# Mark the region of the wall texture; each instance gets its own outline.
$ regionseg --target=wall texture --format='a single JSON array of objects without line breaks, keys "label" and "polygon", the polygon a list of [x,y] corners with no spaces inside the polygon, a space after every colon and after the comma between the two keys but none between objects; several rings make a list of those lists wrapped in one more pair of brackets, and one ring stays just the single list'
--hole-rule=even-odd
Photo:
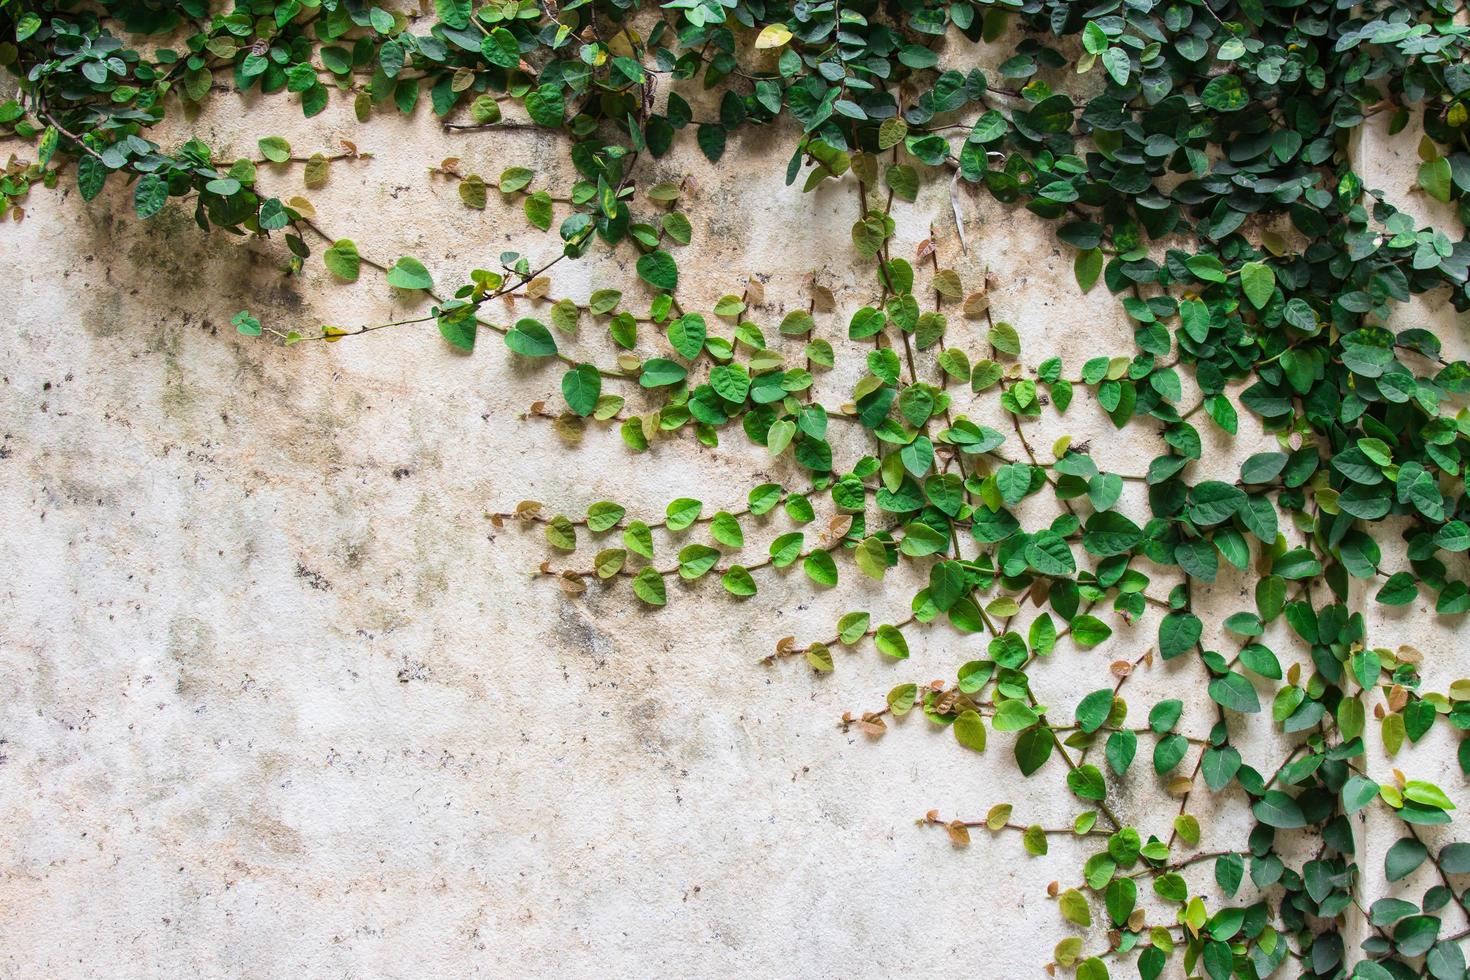
[{"label": "wall texture", "polygon": [[[840,587],[817,594],[795,570],[764,574],[759,597],[734,603],[713,583],[672,586],[668,609],[644,612],[623,583],[573,598],[531,573],[549,556],[538,529],[488,519],[527,498],[572,515],[608,497],[646,518],[684,494],[727,508],[766,478],[800,486],[800,475],[731,431],[717,450],[678,437],[636,457],[598,423],[571,439],[526,409],[557,397],[560,372],[519,363],[489,334],[471,357],[454,353],[427,324],[289,350],[235,336],[228,319],[244,306],[278,326],[350,325],[410,315],[420,306],[369,271],[352,287],[334,282],[315,260],[297,280],[281,276],[282,244],[201,234],[176,204],[143,226],[115,185],[89,206],[72,190],[33,193],[24,222],[0,228],[13,283],[0,320],[0,730],[0,972],[7,976],[404,977],[435,975],[916,975],[961,969],[982,977],[1039,977],[1064,926],[1045,885],[1071,881],[1086,850],[1063,838],[1041,859],[983,831],[962,851],[914,821],[930,809],[972,819],[1007,801],[1024,821],[1059,825],[1077,812],[1055,771],[1021,782],[1002,736],[980,757],[911,716],[879,739],[840,727],[841,713],[879,707],[891,685],[950,676],[976,642],[942,628],[912,634],[913,658],[895,665],[866,647],[839,653],[836,673],[819,678],[798,661],[759,666],[779,637],[821,638],[848,608],[901,619],[907,593],[867,582],[844,560]],[[427,172],[447,156],[488,177],[513,164],[538,170],[537,187],[568,184],[564,147],[526,130],[448,135],[425,115],[358,126],[345,98],[309,122],[283,100],[216,110],[194,125],[221,152],[252,156],[257,137],[279,133],[305,154],[351,139],[373,158],[334,164],[326,187],[308,193],[323,228],[383,263],[413,253],[447,284],[511,248],[546,257],[557,245],[493,192],[486,212],[465,209],[452,182]],[[848,318],[875,290],[848,243],[858,195],[851,181],[804,195],[781,184],[787,142],[747,130],[716,172],[688,146],[649,168],[646,181],[694,175],[694,242],[679,254],[690,309],[761,280],[768,328],[822,284],[836,299],[816,320],[840,358],[819,383],[829,402],[846,400],[862,353],[842,349]],[[929,237],[972,289],[989,273],[995,314],[1020,328],[1026,364],[1132,351],[1131,328],[1103,288],[1083,298],[1046,223],[933,175],[916,205],[898,205],[897,255]],[[1064,711],[1105,682],[1108,661],[1145,652],[1157,628],[1147,617],[1092,652],[1064,644],[1035,675],[1047,701]],[[1064,415],[1028,423],[1038,445],[1069,432],[1118,470],[1141,471],[1161,443],[1145,424],[1117,433],[1085,392]],[[1434,688],[1470,672],[1461,629],[1420,602],[1391,616],[1372,612],[1375,644],[1419,644]],[[1185,732],[1204,735],[1211,717],[1197,665],[1156,664],[1129,683],[1133,703],[1186,696]],[[628,251],[600,251],[553,274],[553,295],[581,298],[606,285],[646,302]],[[1358,152],[1371,185],[1411,202],[1414,137],[1368,134]],[[1117,804],[1147,832],[1167,833],[1176,805],[1138,768]],[[1465,795],[1450,745],[1433,737],[1392,762]],[[1248,416],[1238,438],[1210,445],[1193,478],[1227,474],[1267,442]],[[1249,828],[1240,796],[1200,804],[1206,849],[1228,846]],[[1215,621],[1246,604],[1248,578],[1222,575],[1207,603]],[[1409,312],[1461,349],[1463,322],[1429,302]],[[1379,889],[1384,840],[1363,824],[1365,888]],[[1280,759],[1282,743],[1257,716],[1249,750],[1261,767]],[[577,348],[609,359],[601,327],[585,320]],[[302,194],[300,168],[266,167],[271,184]],[[981,327],[955,316],[953,344],[975,347]],[[746,528],[757,547],[786,527],[769,517]]]}]

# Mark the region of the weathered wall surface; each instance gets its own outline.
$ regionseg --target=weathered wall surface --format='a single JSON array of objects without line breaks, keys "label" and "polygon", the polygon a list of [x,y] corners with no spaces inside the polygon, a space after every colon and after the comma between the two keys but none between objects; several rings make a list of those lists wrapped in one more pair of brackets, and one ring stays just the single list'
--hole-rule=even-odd
[{"label": "weathered wall surface", "polygon": [[[344,287],[313,261],[300,279],[282,278],[283,245],[201,234],[176,204],[143,226],[116,185],[88,207],[71,190],[33,193],[25,221],[2,230],[13,282],[0,322],[0,568],[0,905],[0,972],[12,976],[768,975],[913,975],[960,969],[982,977],[1038,977],[1065,928],[1044,888],[1073,882],[1086,849],[1060,837],[1045,858],[1028,858],[1013,834],[954,850],[940,831],[913,826],[926,810],[978,819],[995,802],[1013,802],[1018,819],[1057,827],[1078,811],[1053,770],[1022,783],[1003,735],[980,757],[911,716],[878,741],[837,725],[843,711],[877,708],[891,685],[950,676],[978,644],[943,627],[912,634],[913,658],[892,664],[868,648],[839,653],[836,674],[818,678],[797,661],[759,667],[778,637],[823,638],[842,611],[866,607],[878,622],[905,616],[908,592],[860,578],[846,560],[839,588],[817,593],[795,568],[762,575],[760,596],[737,604],[714,583],[672,584],[669,608],[646,613],[623,583],[572,598],[530,573],[549,555],[538,531],[487,519],[529,497],[571,515],[607,497],[648,518],[680,495],[731,508],[766,478],[803,486],[801,475],[731,431],[717,450],[680,437],[635,457],[602,425],[569,444],[526,408],[557,397],[560,371],[517,364],[494,335],[461,357],[424,324],[289,350],[235,336],[228,318],[244,306],[280,327],[367,323],[411,314],[420,304],[371,273]],[[275,132],[307,154],[349,137],[374,158],[334,164],[327,187],[308,193],[323,228],[383,263],[413,253],[449,284],[511,247],[544,257],[556,246],[493,192],[485,213],[463,208],[451,182],[425,174],[447,156],[488,177],[513,164],[537,169],[537,186],[567,186],[571,169],[558,144],[524,131],[448,136],[424,115],[357,126],[345,99],[311,122],[281,101],[203,116],[196,126],[222,152],[253,156],[255,138]],[[680,252],[685,308],[705,307],[759,273],[768,298],[755,319],[772,328],[784,310],[807,303],[813,277],[837,297],[816,330],[839,348],[839,366],[819,381],[827,402],[845,401],[863,353],[843,343],[849,315],[875,292],[848,241],[858,202],[851,181],[804,195],[781,184],[787,142],[756,131],[734,140],[719,172],[685,149],[648,169],[647,181],[695,175],[694,243]],[[935,174],[916,205],[897,205],[899,255],[930,236],[972,289],[989,270],[996,315],[1021,329],[1024,364],[1132,351],[1131,328],[1104,289],[1083,298],[1045,222],[959,187],[966,245],[957,236],[946,183]],[[1153,612],[1092,652],[1064,644],[1035,675],[1042,697],[1065,713],[1108,678],[1108,661],[1143,654],[1157,632]],[[1161,444],[1146,424],[1117,433],[1085,392],[1065,415],[1027,423],[1037,446],[1070,432],[1116,471],[1141,472]],[[1418,602],[1402,619],[1374,619],[1380,645],[1417,642],[1430,656],[1435,687],[1470,671],[1461,631]],[[1177,661],[1145,669],[1128,684],[1135,707],[1172,695],[1190,699],[1181,731],[1203,736],[1212,720],[1198,666]],[[580,299],[606,285],[647,302],[627,249],[556,268],[552,294]],[[1117,805],[1146,832],[1166,834],[1177,805],[1137,766]],[[1232,845],[1248,827],[1239,793],[1199,804],[1206,849]],[[1217,439],[1193,475],[1224,475],[1267,443],[1248,415],[1236,440]],[[1451,744],[1425,740],[1410,758],[1421,774],[1460,791]],[[1248,578],[1223,574],[1207,601],[1206,622],[1248,605]],[[1263,768],[1280,760],[1282,743],[1258,715],[1241,747]],[[1380,187],[1404,195],[1413,178],[1383,150]],[[577,349],[610,361],[602,328],[586,319]],[[772,516],[746,524],[754,548],[787,527]],[[1373,874],[1388,843],[1365,826],[1363,863]],[[952,343],[975,348],[983,327],[954,316]],[[273,185],[300,193],[300,169],[265,168]],[[1430,309],[1427,319],[1458,345],[1461,321]],[[995,424],[993,396],[966,410]]]}]

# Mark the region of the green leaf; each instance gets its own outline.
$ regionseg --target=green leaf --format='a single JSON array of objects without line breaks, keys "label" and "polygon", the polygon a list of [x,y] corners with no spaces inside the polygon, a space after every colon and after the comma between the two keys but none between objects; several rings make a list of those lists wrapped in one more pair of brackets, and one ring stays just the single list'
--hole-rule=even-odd
[{"label": "green leaf", "polygon": [[231,321],[241,335],[250,336],[260,336],[262,332],[262,326],[259,320],[247,311],[239,311]]},{"label": "green leaf", "polygon": [[1124,925],[1136,906],[1137,886],[1133,878],[1121,877],[1110,882],[1106,889],[1104,899],[1109,916],[1115,926],[1120,927]]},{"label": "green leaf", "polygon": [[1100,248],[1095,247],[1090,249],[1079,251],[1074,260],[1074,275],[1079,286],[1084,293],[1089,292],[1096,283],[1103,268],[1104,257]]},{"label": "green leaf", "polygon": [[1021,349],[1019,335],[1015,327],[1006,322],[997,322],[988,332],[987,338],[992,347],[1001,352],[1015,356],[1019,356]]},{"label": "green leaf", "polygon": [[893,191],[894,195],[906,201],[912,202],[916,200],[919,187],[919,181],[917,171],[911,166],[899,164],[889,166],[885,172],[885,183]]},{"label": "green leaf", "polygon": [[1157,734],[1162,734],[1170,731],[1176,726],[1182,715],[1183,703],[1181,699],[1168,699],[1156,703],[1150,711],[1148,718],[1150,729]]},{"label": "green leaf", "polygon": [[682,531],[691,526],[698,518],[702,510],[702,501],[690,498],[679,498],[672,501],[667,505],[665,526],[672,531]]},{"label": "green leaf", "polygon": [[134,209],[138,217],[144,219],[151,218],[161,211],[168,199],[168,184],[157,172],[144,175],[134,187]]},{"label": "green leaf", "polygon": [[1049,729],[1040,726],[1023,731],[1015,745],[1014,752],[1018,765],[1023,775],[1029,777],[1039,770],[1046,762],[1052,753],[1054,744],[1054,737]]},{"label": "green leaf", "polygon": [[678,286],[678,269],[675,260],[666,252],[659,250],[640,256],[636,264],[636,269],[638,276],[656,288],[671,291]]},{"label": "green leaf", "polygon": [[554,218],[554,209],[553,202],[549,194],[544,191],[536,191],[525,198],[523,205],[523,211],[528,221],[535,227],[543,231],[549,230]]},{"label": "green leaf", "polygon": [[987,734],[982,717],[974,709],[967,709],[957,717],[953,726],[955,738],[960,744],[977,752],[982,752],[986,749]]},{"label": "green leaf", "polygon": [[559,515],[548,522],[545,529],[545,536],[549,544],[558,550],[569,551],[575,550],[577,543],[575,528],[565,516]]},{"label": "green leaf", "polygon": [[1211,681],[1208,688],[1208,693],[1212,700],[1224,707],[1238,712],[1249,713],[1259,712],[1260,708],[1259,698],[1253,684],[1244,676],[1238,673],[1230,672]]},{"label": "green leaf", "polygon": [[1376,798],[1379,792],[1379,785],[1370,778],[1360,775],[1353,775],[1343,786],[1341,793],[1344,810],[1349,814],[1355,813]]},{"label": "green leaf", "polygon": [[1455,805],[1439,787],[1429,782],[1418,780],[1408,780],[1404,787],[1403,794],[1406,799],[1445,811],[1456,809]]},{"label": "green leaf", "polygon": [[678,555],[680,577],[689,580],[696,580],[712,569],[721,557],[721,553],[715,548],[702,544],[692,543],[681,549]]},{"label": "green leaf", "polygon": [[1280,790],[1269,790],[1252,807],[1252,812],[1261,823],[1277,829],[1294,829],[1306,826],[1306,819],[1296,800]]},{"label": "green leaf", "polygon": [[1038,716],[1024,701],[1009,699],[1000,702],[991,723],[996,730],[1006,732],[1023,730],[1037,723]]},{"label": "green leaf", "polygon": [[647,604],[653,606],[662,606],[666,604],[666,590],[663,578],[652,566],[647,566],[636,575],[633,582],[633,589],[638,598]]},{"label": "green leaf", "polygon": [[581,363],[572,368],[562,378],[562,392],[569,408],[576,415],[587,416],[595,409],[601,393],[601,375],[593,364]]},{"label": "green leaf", "polygon": [[501,192],[507,194],[521,190],[528,186],[534,177],[534,172],[527,168],[515,166],[505,169],[501,174],[498,181],[498,186]]},{"label": "green leaf", "polygon": [[1451,168],[1449,159],[1443,156],[1437,156],[1420,164],[1417,177],[1418,186],[1434,199],[1446,203],[1450,201],[1452,186]]},{"label": "green leaf", "polygon": [[1088,614],[1080,614],[1073,619],[1070,625],[1073,638],[1076,643],[1085,648],[1091,648],[1103,642],[1111,636],[1112,630],[1106,623]]},{"label": "green leaf", "polygon": [[283,163],[289,160],[292,152],[290,145],[284,138],[277,136],[264,137],[258,141],[258,147],[262,155],[269,161],[275,163]]},{"label": "green leaf", "polygon": [[1388,578],[1375,596],[1376,600],[1380,603],[1393,606],[1407,604],[1418,598],[1419,590],[1417,577],[1407,572],[1398,572]]},{"label": "green leaf", "polygon": [[587,516],[587,528],[594,533],[601,533],[611,529],[625,516],[626,510],[620,505],[611,501],[600,501],[588,507]]},{"label": "green leaf", "polygon": [[77,162],[77,180],[80,193],[84,201],[90,201],[96,198],[102,190],[109,174],[107,167],[101,160],[89,155],[80,158]]},{"label": "green leaf", "polygon": [[866,612],[857,611],[844,614],[839,620],[837,626],[840,642],[850,646],[856,643],[866,635],[869,627],[870,615]]},{"label": "green leaf", "polygon": [[1202,633],[1203,625],[1200,619],[1191,613],[1183,612],[1171,612],[1160,621],[1159,632],[1159,647],[1161,656],[1166,660],[1186,652],[1198,643]]},{"label": "green leaf", "polygon": [[1278,452],[1264,452],[1252,455],[1241,465],[1241,478],[1245,483],[1256,484],[1268,483],[1279,475],[1287,462],[1288,457],[1286,453]]},{"label": "green leaf", "polygon": [[1200,94],[1201,102],[1209,108],[1222,112],[1234,112],[1243,109],[1249,102],[1249,96],[1240,80],[1235,75],[1221,75],[1212,79]]},{"label": "green leaf", "polygon": [[1263,262],[1247,262],[1240,269],[1242,288],[1248,300],[1258,309],[1264,308],[1274,293],[1276,280],[1274,270]]},{"label": "green leaf", "polygon": [[42,19],[36,12],[27,10],[16,20],[15,37],[15,42],[23,42],[32,36],[42,25]]},{"label": "green leaf", "polygon": [[803,568],[808,577],[817,584],[828,587],[836,585],[838,580],[838,572],[835,561],[829,551],[815,551],[806,558],[803,563]]},{"label": "green leaf", "polygon": [[1059,909],[1062,915],[1067,921],[1085,928],[1091,925],[1092,921],[1089,906],[1084,896],[1077,889],[1068,889],[1059,896]]},{"label": "green leaf", "polygon": [[1103,688],[1087,695],[1079,704],[1075,713],[1077,723],[1082,732],[1091,733],[1097,731],[1107,719],[1112,709],[1114,695],[1111,688]]},{"label": "green leaf", "polygon": [[640,387],[653,388],[677,384],[684,381],[687,376],[687,369],[676,362],[665,358],[651,358],[643,363],[639,381]]},{"label": "green leaf", "polygon": [[459,183],[458,192],[463,203],[468,207],[478,210],[484,210],[487,204],[487,195],[486,186],[482,178],[475,174],[470,174]]},{"label": "green leaf", "polygon": [[1153,766],[1156,773],[1162,775],[1170,772],[1179,765],[1188,750],[1189,743],[1184,736],[1177,734],[1169,734],[1160,739],[1156,744],[1153,759]]},{"label": "green leaf", "polygon": [[1224,283],[1226,279],[1224,268],[1218,257],[1206,254],[1202,254],[1189,257],[1184,263],[1192,274],[1203,281],[1209,282]]},{"label": "green leaf", "polygon": [[711,533],[717,542],[731,548],[741,548],[744,544],[744,535],[738,520],[735,516],[726,511],[719,511],[711,520],[710,527]]},{"label": "green leaf", "polygon": [[1121,776],[1126,773],[1136,754],[1138,741],[1136,733],[1130,730],[1122,730],[1111,733],[1105,745],[1105,758],[1114,773]]},{"label": "green leaf", "polygon": [[[502,27],[497,27],[481,40],[481,52],[487,62],[495,66],[512,70],[518,66],[520,59],[519,45],[513,33]],[[451,0],[451,2],[462,2],[468,4],[468,0]],[[449,25],[462,27],[466,25]]]},{"label": "green leaf", "polygon": [[1385,873],[1388,881],[1393,882],[1403,879],[1416,870],[1427,859],[1428,851],[1424,844],[1412,837],[1406,837],[1395,842],[1388,850],[1385,856]]},{"label": "green leaf", "polygon": [[1034,569],[1044,575],[1055,576],[1070,576],[1076,572],[1075,560],[1065,539],[1055,532],[1047,530],[1036,533],[1027,544],[1025,551],[1027,561]]},{"label": "green leaf", "polygon": [[627,549],[645,558],[652,559],[654,554],[653,549],[651,529],[644,523],[640,521],[633,521],[624,529],[623,540]]},{"label": "green leaf", "polygon": [[525,357],[536,358],[550,357],[557,353],[557,346],[554,338],[546,327],[538,321],[529,318],[520,320],[504,336],[505,343],[511,350]]},{"label": "green leaf", "polygon": [[436,318],[436,324],[442,337],[456,348],[466,351],[473,350],[477,332],[478,324],[473,307],[459,307],[441,311]]},{"label": "green leaf", "polygon": [[418,260],[409,256],[402,256],[389,270],[386,277],[388,284],[396,288],[425,290],[433,287],[433,279],[425,266]]},{"label": "green leaf", "polygon": [[1066,778],[1069,789],[1081,799],[1092,801],[1102,801],[1106,794],[1106,784],[1101,772],[1095,765],[1085,764],[1069,771]]},{"label": "green leaf", "polygon": [[1030,491],[1032,480],[1032,469],[1028,464],[1018,463],[1001,466],[996,474],[996,486],[1004,502],[1012,506],[1018,504]]},{"label": "green leaf", "polygon": [[355,282],[359,278],[361,259],[355,243],[349,239],[340,239],[323,252],[323,261],[327,269],[335,276],[347,282]]},{"label": "green leaf", "polygon": [[879,651],[885,655],[895,659],[907,659],[909,655],[909,649],[905,638],[898,628],[889,624],[881,624],[874,633],[875,644]]}]

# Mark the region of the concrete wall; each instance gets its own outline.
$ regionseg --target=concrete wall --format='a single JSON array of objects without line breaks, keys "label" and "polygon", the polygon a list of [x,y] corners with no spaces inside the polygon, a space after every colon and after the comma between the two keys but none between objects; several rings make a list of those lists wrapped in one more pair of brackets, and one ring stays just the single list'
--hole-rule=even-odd
[{"label": "concrete wall", "polygon": [[[734,508],[756,482],[806,482],[732,430],[717,450],[677,437],[636,458],[598,423],[571,441],[525,410],[539,399],[559,405],[559,369],[516,362],[493,335],[461,357],[426,324],[289,350],[235,336],[228,319],[245,306],[276,326],[352,325],[410,315],[422,305],[366,269],[359,284],[337,284],[314,259],[299,279],[282,278],[283,244],[199,232],[175,204],[145,226],[132,218],[121,186],[86,206],[72,189],[32,193],[24,222],[0,228],[11,270],[0,379],[0,797],[0,971],[9,976],[109,976],[892,975],[961,970],[983,977],[1038,977],[1066,927],[1045,887],[1074,884],[1089,847],[1056,837],[1046,858],[1028,858],[1012,833],[954,850],[941,830],[914,826],[927,810],[970,819],[1009,801],[1019,822],[1062,825],[1079,811],[1055,764],[1023,783],[1001,734],[980,757],[912,715],[879,740],[839,726],[842,712],[878,708],[891,685],[951,676],[982,642],[942,627],[911,633],[912,659],[893,664],[864,645],[821,678],[796,660],[760,667],[778,637],[822,638],[849,608],[902,619],[912,588],[870,583],[844,558],[839,588],[815,591],[796,568],[761,574],[759,597],[736,603],[714,583],[672,584],[669,608],[644,612],[626,585],[573,598],[531,574],[549,554],[537,528],[495,527],[488,516],[529,498],[571,515],[606,497],[649,519],[676,495]],[[282,99],[238,109],[224,100],[193,124],[221,152],[253,156],[256,137],[283,134],[304,154],[352,140],[373,159],[334,164],[327,186],[308,193],[323,228],[382,262],[413,253],[447,284],[511,248],[546,257],[557,246],[494,193],[485,213],[465,209],[452,182],[427,175],[446,156],[489,178],[511,164],[538,169],[537,186],[566,187],[571,169],[560,144],[527,131],[446,135],[425,115],[358,126],[344,98],[309,122]],[[649,168],[643,182],[694,174],[694,244],[679,251],[685,308],[700,309],[759,275],[767,297],[756,318],[772,334],[782,312],[808,302],[813,278],[836,296],[816,327],[840,352],[818,389],[830,404],[846,400],[864,352],[843,342],[849,315],[876,292],[847,235],[859,205],[851,181],[803,195],[781,183],[790,132],[744,131],[716,171],[688,147]],[[917,204],[896,206],[898,255],[930,236],[971,289],[989,272],[995,314],[1020,328],[1027,367],[1060,352],[1072,373],[1096,353],[1132,353],[1131,328],[1104,288],[1082,297],[1046,222],[948,182],[933,174]],[[1108,662],[1142,655],[1157,632],[1155,611],[1091,652],[1065,644],[1035,673],[1039,694],[1065,717],[1085,693],[1109,683]],[[1146,423],[1117,434],[1087,393],[1066,412],[1026,424],[1036,446],[1069,432],[1115,471],[1140,473],[1162,444]],[[1419,643],[1437,688],[1470,671],[1460,626],[1421,602],[1395,617],[1372,614],[1375,644]],[[1200,668],[1184,659],[1139,671],[1124,691],[1139,715],[1162,696],[1189,699],[1181,731],[1203,736],[1212,718]],[[608,285],[643,303],[627,248],[556,267],[551,294],[579,298]],[[1175,808],[1143,759],[1113,802],[1146,833],[1167,834]],[[1363,165],[1391,193],[1411,198],[1414,137],[1369,139]],[[1212,436],[1192,478],[1226,474],[1269,443],[1245,412],[1239,438]],[[1239,791],[1198,803],[1207,849],[1236,846],[1249,825]],[[1450,742],[1438,735],[1392,763],[1465,796]],[[1240,721],[1239,746],[1262,768],[1280,760],[1286,745],[1259,716]],[[1207,623],[1249,605],[1250,577],[1224,573],[1203,605]],[[1363,862],[1372,889],[1390,838],[1365,825]],[[1419,310],[1455,350],[1464,322],[1429,302]],[[574,350],[611,360],[603,328],[586,318]],[[976,349],[985,327],[951,312],[951,343]],[[776,515],[746,524],[753,549],[789,527]],[[266,168],[270,185],[302,194],[300,168]],[[960,410],[999,422],[993,393]],[[1128,510],[1147,507],[1131,485]]]}]

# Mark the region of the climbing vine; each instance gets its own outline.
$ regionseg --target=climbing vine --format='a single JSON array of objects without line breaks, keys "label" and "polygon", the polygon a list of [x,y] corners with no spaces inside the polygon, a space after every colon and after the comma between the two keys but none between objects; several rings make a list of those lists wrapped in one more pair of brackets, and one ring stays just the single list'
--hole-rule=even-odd
[{"label": "climbing vine", "polygon": [[[1449,822],[1454,802],[1431,780],[1369,767],[1370,740],[1390,758],[1437,727],[1470,730],[1470,680],[1425,690],[1417,650],[1371,636],[1361,605],[1432,602],[1436,616],[1470,611],[1462,554],[1470,548],[1462,459],[1470,442],[1470,368],[1424,328],[1397,329],[1394,308],[1428,292],[1470,309],[1470,242],[1419,224],[1354,172],[1351,138],[1369,117],[1385,115],[1389,133],[1422,128],[1417,192],[1470,219],[1470,32],[1460,0],[1100,0],[801,0],[571,0],[436,0],[431,14],[349,1],[0,0],[7,29],[0,62],[19,82],[19,96],[0,105],[0,127],[32,148],[0,176],[0,205],[19,220],[34,186],[74,185],[84,200],[123,184],[142,220],[175,201],[205,229],[282,238],[292,275],[314,258],[342,282],[370,273],[423,297],[427,313],[388,323],[299,328],[237,313],[238,332],[294,344],[433,322],[447,343],[471,352],[487,330],[524,359],[560,364],[563,406],[532,408],[566,430],[613,425],[633,453],[662,440],[746,438],[810,473],[806,485],[760,484],[732,511],[680,497],[658,518],[602,500],[571,516],[529,501],[494,519],[540,526],[555,556],[541,570],[568,592],[624,588],[652,608],[673,600],[672,583],[713,577],[734,598],[754,595],[769,570],[797,566],[818,589],[851,575],[893,581],[900,566],[924,580],[900,622],[849,611],[822,637],[780,639],[766,658],[832,671],[844,646],[902,661],[914,630],[941,626],[973,639],[953,681],[898,684],[880,706],[842,719],[874,736],[914,710],[976,752],[1011,751],[1022,774],[1058,773],[1081,811],[1070,826],[1041,827],[1001,803],[982,816],[924,816],[961,846],[977,831],[1015,834],[1033,856],[1058,834],[1096,845],[1084,866],[1051,890],[1067,930],[1051,961],[1089,980],[1126,968],[1157,978],[1174,956],[1190,976],[1465,977],[1470,843],[1430,846],[1419,828]],[[433,176],[456,184],[463,207],[485,209],[492,193],[520,203],[529,227],[557,236],[540,256],[515,253],[443,290],[416,256],[373,256],[321,226],[306,196],[270,197],[257,183],[262,168],[300,167],[306,191],[327,182],[332,166],[371,164],[352,142],[301,154],[278,136],[260,138],[257,157],[226,159],[196,138],[171,149],[148,137],[158,123],[235,91],[294,99],[308,118],[327,108],[334,90],[351,95],[358,117],[429,111],[463,137],[528,126],[563,140],[577,179],[559,188],[522,165],[484,176],[445,159]],[[852,250],[871,266],[870,301],[850,312],[845,344],[813,336],[835,298],[819,286],[769,330],[755,323],[762,283],[737,283],[708,311],[680,304],[680,250],[692,241],[688,184],[647,174],[687,134],[712,163],[759,126],[790,142],[787,184],[845,186],[853,201]],[[893,204],[963,184],[1052,222],[1083,293],[1104,286],[1133,322],[1136,351],[1081,359],[1022,349],[1022,333],[992,310],[989,281],[965,282],[930,237],[912,258],[895,253]],[[1036,445],[1028,424],[1087,395],[1119,428],[1147,423],[1162,431],[1164,452],[1126,472],[1098,445]],[[1393,883],[1431,863],[1439,882],[1422,894],[1360,903],[1353,816],[1369,806],[1393,815],[1399,832],[1381,871]],[[1130,710],[1125,684],[1154,660],[1197,660],[1216,719],[1207,732],[1181,732],[1182,699]],[[646,294],[599,289],[584,300],[554,295],[553,268],[598,248],[629,255]],[[1107,678],[1086,694],[1038,690],[1029,671],[1063,642],[1115,651]],[[1277,444],[1244,460],[1235,479],[1193,479],[1207,429],[1234,436],[1243,409]],[[1242,850],[1198,850],[1208,831],[1190,807],[1206,792],[1246,800],[1254,826]],[[1228,567],[1255,575],[1254,592],[1220,623],[1204,623],[1195,601]],[[1277,764],[1258,770],[1242,759],[1239,716],[1266,712],[1289,748]],[[1126,808],[1118,790],[1150,768],[1180,803],[1166,827]],[[822,404],[814,383],[844,357],[864,368],[845,402]],[[569,357],[558,338],[606,329],[608,363]],[[1148,650],[1122,649],[1115,624],[1158,618]],[[533,301],[545,313],[500,324],[490,315],[499,297]],[[1017,515],[1032,496],[1056,502],[1057,518],[1028,528]],[[984,332],[979,350],[951,343],[959,319]],[[746,530],[775,526],[766,554],[747,554]],[[1089,949],[1072,927],[1106,926],[1106,945]],[[1199,889],[1184,870],[1210,862],[1215,885]],[[982,403],[998,406],[1000,429],[972,420]],[[1470,740],[1458,733],[1460,770],[1470,774]],[[963,71],[977,47],[1002,54]],[[661,555],[655,530],[682,545]],[[1348,919],[1368,938],[1349,949]]]}]

